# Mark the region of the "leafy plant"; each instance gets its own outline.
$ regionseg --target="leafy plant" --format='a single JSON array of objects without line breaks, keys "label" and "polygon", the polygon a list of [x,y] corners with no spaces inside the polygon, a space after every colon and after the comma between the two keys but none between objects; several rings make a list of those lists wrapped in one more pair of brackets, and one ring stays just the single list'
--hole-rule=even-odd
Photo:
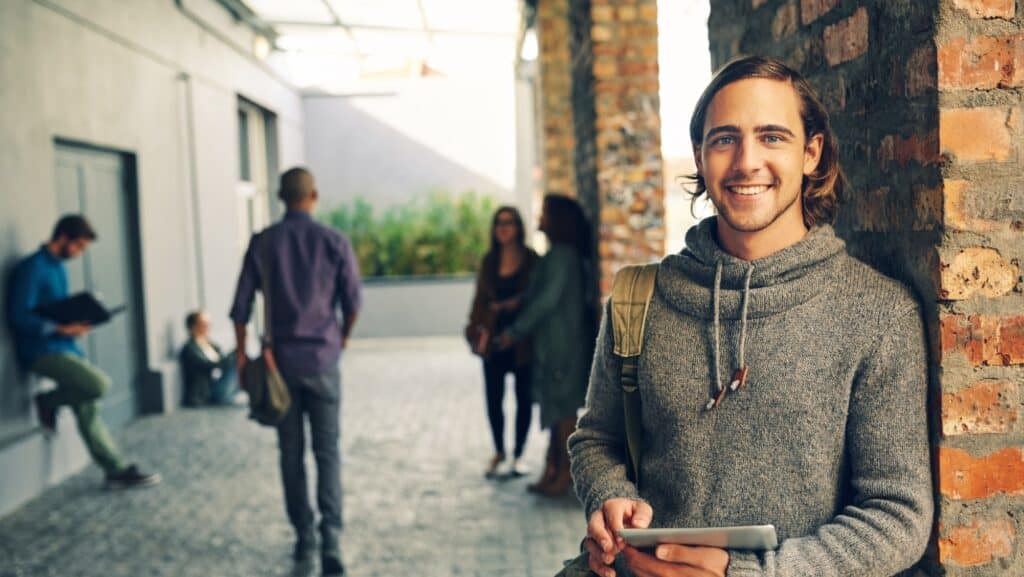
[{"label": "leafy plant", "polygon": [[492,215],[495,208],[493,199],[469,191],[456,195],[443,191],[434,191],[429,194],[402,205],[390,207],[377,216],[372,205],[362,197],[319,215],[321,221],[345,233],[352,242],[364,277],[446,275],[473,272],[489,243],[489,231]]}]

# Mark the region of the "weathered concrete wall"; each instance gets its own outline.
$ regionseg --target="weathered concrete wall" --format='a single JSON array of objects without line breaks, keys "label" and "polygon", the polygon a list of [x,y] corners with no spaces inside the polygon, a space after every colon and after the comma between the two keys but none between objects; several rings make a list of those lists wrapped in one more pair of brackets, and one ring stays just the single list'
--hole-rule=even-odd
[{"label": "weathered concrete wall", "polygon": [[1024,51],[1021,7],[1012,0],[936,0],[921,2],[808,0],[713,0],[710,24],[712,57],[716,67],[737,55],[766,54],[782,58],[806,75],[830,108],[851,190],[836,225],[854,254],[915,288],[923,301],[931,348],[932,424],[939,512],[936,535],[922,568],[936,575],[1024,575],[1024,549],[1019,524],[1024,508],[1024,466],[1020,387],[1024,379],[1024,331],[1019,264],[1023,250],[1024,183],[1021,146]]},{"label": "weathered concrete wall", "polygon": [[[185,0],[180,7],[168,0],[8,0],[0,3],[0,160],[0,262],[4,270],[47,238],[57,217],[54,138],[58,138],[131,153],[136,157],[146,335],[147,370],[164,375],[166,385],[178,378],[172,353],[184,340],[183,314],[199,304],[201,294],[216,321],[219,340],[227,340],[231,329],[225,318],[240,264],[239,200],[235,191],[239,180],[238,97],[242,96],[276,114],[280,167],[303,160],[301,102],[297,93],[263,65],[248,55],[254,34],[211,0]],[[31,409],[30,387],[15,369],[12,343],[5,325],[0,334],[0,513],[81,467],[87,461],[73,426],[63,420],[59,438],[44,442]]]}]

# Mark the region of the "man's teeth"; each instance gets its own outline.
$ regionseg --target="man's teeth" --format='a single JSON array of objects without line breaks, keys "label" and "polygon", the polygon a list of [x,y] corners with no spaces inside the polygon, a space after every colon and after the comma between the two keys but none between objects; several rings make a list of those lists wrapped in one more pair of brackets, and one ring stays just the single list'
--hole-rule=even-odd
[{"label": "man's teeth", "polygon": [[756,195],[767,191],[771,187],[767,185],[745,186],[734,185],[729,187],[730,190],[737,194],[744,195]]}]

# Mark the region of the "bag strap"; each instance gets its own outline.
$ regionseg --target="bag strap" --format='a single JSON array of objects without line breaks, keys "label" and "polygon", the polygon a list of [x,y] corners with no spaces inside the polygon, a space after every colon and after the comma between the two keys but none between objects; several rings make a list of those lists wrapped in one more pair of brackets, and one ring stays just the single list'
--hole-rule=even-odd
[{"label": "bag strap", "polygon": [[269,348],[272,342],[271,313],[271,299],[270,294],[271,278],[270,237],[269,228],[263,231],[260,240],[261,288],[263,295],[264,331],[261,343],[263,348]]},{"label": "bag strap", "polygon": [[643,345],[646,317],[656,280],[658,263],[642,265],[633,265],[622,268],[614,277],[611,299],[611,319],[613,334],[613,353],[621,359],[620,382],[622,388],[627,457],[627,475],[639,487],[639,457],[643,442],[643,431],[641,423],[641,402],[638,384],[638,365]]}]

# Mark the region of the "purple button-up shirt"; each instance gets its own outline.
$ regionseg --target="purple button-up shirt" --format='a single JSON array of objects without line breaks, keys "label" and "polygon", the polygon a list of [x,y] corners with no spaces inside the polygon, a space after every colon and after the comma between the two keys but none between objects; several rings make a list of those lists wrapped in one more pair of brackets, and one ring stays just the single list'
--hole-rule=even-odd
[{"label": "purple button-up shirt", "polygon": [[341,352],[342,328],[339,319],[339,307],[346,314],[358,312],[360,305],[360,282],[358,264],[349,241],[342,233],[315,222],[307,212],[289,211],[280,222],[253,236],[245,255],[230,316],[235,323],[246,324],[250,318],[255,290],[263,290],[262,280],[268,266],[270,283],[271,339],[276,362],[282,372],[300,377],[322,374],[338,362]]}]

